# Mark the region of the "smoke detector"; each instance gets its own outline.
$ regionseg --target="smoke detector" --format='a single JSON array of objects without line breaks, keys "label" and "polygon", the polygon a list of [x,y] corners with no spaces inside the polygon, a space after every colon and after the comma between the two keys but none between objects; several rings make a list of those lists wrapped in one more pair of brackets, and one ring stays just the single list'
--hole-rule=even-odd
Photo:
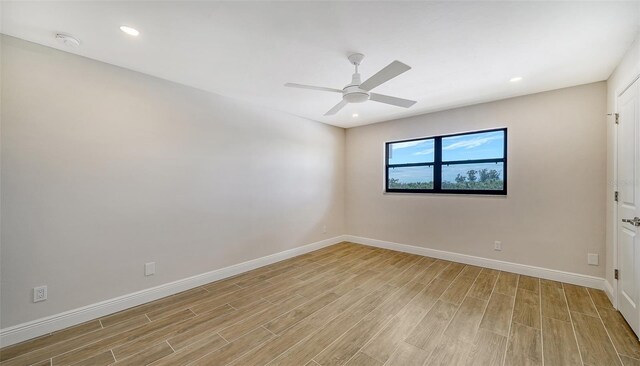
[{"label": "smoke detector", "polygon": [[74,37],[66,34],[58,33],[55,37],[58,42],[62,43],[67,46],[74,48],[79,46],[80,45],[80,41]]}]

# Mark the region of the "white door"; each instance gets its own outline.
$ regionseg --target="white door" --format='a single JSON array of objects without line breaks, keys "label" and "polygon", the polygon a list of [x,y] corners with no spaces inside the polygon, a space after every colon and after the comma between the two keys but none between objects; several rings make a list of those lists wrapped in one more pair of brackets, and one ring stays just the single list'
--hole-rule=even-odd
[{"label": "white door", "polygon": [[639,99],[640,95],[638,87],[640,83],[636,81],[618,97],[617,105],[619,124],[617,128],[617,180],[618,192],[617,219],[617,245],[619,277],[618,282],[618,303],[620,311],[636,334],[640,334],[640,300],[639,296],[640,274],[640,191],[638,182],[640,171],[640,155],[639,140],[640,126]]}]

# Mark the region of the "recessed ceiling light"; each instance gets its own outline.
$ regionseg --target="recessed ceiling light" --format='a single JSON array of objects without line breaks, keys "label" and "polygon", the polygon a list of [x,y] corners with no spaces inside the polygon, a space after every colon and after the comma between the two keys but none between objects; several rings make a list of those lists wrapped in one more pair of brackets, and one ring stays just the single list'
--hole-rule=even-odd
[{"label": "recessed ceiling light", "polygon": [[120,25],[120,30],[125,33],[132,36],[137,36],[139,35],[139,31],[136,29],[128,26],[122,25],[121,27]]},{"label": "recessed ceiling light", "polygon": [[357,113],[353,113],[352,116],[354,118],[358,117],[360,115]]},{"label": "recessed ceiling light", "polygon": [[522,80],[524,78],[520,77],[514,77],[510,79],[510,82],[517,82]]}]

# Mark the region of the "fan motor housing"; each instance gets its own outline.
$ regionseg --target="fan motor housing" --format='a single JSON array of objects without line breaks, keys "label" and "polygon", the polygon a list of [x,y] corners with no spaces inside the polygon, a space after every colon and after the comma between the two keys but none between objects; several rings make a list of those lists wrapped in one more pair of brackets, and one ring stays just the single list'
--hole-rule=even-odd
[{"label": "fan motor housing", "polygon": [[343,89],[343,99],[350,103],[361,103],[369,100],[370,95],[367,91],[360,89],[358,85],[349,85]]}]

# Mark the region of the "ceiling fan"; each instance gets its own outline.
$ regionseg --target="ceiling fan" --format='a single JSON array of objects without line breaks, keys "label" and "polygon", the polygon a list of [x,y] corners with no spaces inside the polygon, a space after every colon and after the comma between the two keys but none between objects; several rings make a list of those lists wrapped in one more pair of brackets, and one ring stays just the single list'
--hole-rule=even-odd
[{"label": "ceiling fan", "polygon": [[401,107],[408,108],[417,103],[415,101],[374,93],[370,93],[371,90],[384,83],[411,69],[411,67],[403,63],[396,60],[362,83],[358,71],[358,67],[364,58],[363,54],[358,53],[348,56],[349,61],[355,66],[355,72],[352,76],[352,81],[341,90],[333,88],[321,87],[292,83],[286,83],[285,86],[290,87],[322,91],[342,93],[342,100],[325,114],[325,116],[334,115],[349,103],[361,103],[369,100]]}]

